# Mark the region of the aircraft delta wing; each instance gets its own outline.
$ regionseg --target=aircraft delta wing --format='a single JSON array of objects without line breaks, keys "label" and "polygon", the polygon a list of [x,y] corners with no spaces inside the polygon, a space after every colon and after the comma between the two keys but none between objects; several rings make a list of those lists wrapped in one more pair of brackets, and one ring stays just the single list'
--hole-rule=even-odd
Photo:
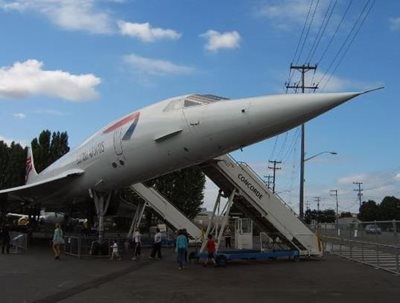
[{"label": "aircraft delta wing", "polygon": [[55,193],[59,191],[59,189],[71,184],[71,180],[80,175],[81,175],[85,172],[80,169],[71,169],[52,177],[33,183],[17,187],[11,188],[4,190],[0,190],[0,195],[7,194],[8,196],[8,200],[22,201],[35,202],[39,201],[42,202],[47,202],[54,196],[50,193]]},{"label": "aircraft delta wing", "polygon": [[179,169],[199,164],[232,151],[279,134],[299,125],[365,92],[344,93],[304,94],[266,96],[229,100],[218,96],[196,94],[177,97],[162,101],[129,114],[115,121],[101,129],[79,146],[62,157],[39,174],[35,170],[31,151],[27,159],[27,181],[25,185],[0,191],[0,196],[7,196],[7,200],[28,201],[44,203],[52,201],[59,203],[69,199],[92,197],[96,200],[109,199],[108,195],[119,188],[151,179]]}]

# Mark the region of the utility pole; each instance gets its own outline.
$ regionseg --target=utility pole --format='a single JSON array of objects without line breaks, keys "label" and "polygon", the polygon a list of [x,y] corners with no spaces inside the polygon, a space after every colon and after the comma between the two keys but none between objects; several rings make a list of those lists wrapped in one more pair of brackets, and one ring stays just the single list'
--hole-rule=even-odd
[{"label": "utility pole", "polygon": [[315,197],[314,199],[317,203],[317,223],[319,223],[320,219],[319,221],[320,215],[320,197]]},{"label": "utility pole", "polygon": [[361,185],[364,183],[360,182],[354,182],[352,183],[358,186],[358,188],[353,190],[358,192],[357,194],[359,201],[359,205],[361,208],[362,198],[363,193],[362,195],[363,188],[362,190]]},{"label": "utility pole", "polygon": [[271,188],[270,186],[272,182],[272,180],[270,180],[274,177],[271,175],[267,175],[263,177],[266,178],[266,184],[269,189]]},{"label": "utility pole", "polygon": [[[299,213],[300,219],[304,219],[304,170],[305,148],[305,126],[303,123],[301,126],[301,148],[300,171],[300,178],[299,209]],[[314,93],[317,88],[318,90],[318,85],[306,86],[305,83],[305,73],[311,70],[317,70],[317,65],[304,64],[302,65],[295,65],[291,64],[290,70],[298,70],[301,74],[301,83],[298,82],[293,85],[286,83],[286,89],[293,88],[296,93],[298,89],[301,88],[301,92],[304,93],[306,89],[314,89]]]},{"label": "utility pole", "polygon": [[337,189],[335,190],[330,190],[330,194],[331,196],[335,196],[336,200],[336,230],[338,230],[338,220],[339,216],[338,209],[338,191]]},{"label": "utility pole", "polygon": [[273,182],[272,181],[273,186],[272,189],[274,194],[275,192],[275,186],[276,174],[276,170],[280,170],[282,168],[278,167],[277,168],[277,164],[281,164],[283,162],[279,161],[273,160],[275,161],[268,161],[268,162],[273,164],[273,166],[272,167],[268,166],[268,168],[273,170],[273,174],[272,178]]},{"label": "utility pole", "polygon": [[321,211],[320,210],[320,197],[314,197],[315,202],[317,202],[317,212]]}]

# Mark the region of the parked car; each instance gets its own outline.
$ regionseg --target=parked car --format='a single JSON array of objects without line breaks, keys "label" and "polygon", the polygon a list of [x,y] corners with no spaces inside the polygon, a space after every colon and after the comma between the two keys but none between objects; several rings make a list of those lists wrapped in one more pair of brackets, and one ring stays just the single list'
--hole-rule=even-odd
[{"label": "parked car", "polygon": [[366,225],[365,230],[366,233],[369,234],[381,234],[381,228],[376,225],[370,224],[368,225]]}]

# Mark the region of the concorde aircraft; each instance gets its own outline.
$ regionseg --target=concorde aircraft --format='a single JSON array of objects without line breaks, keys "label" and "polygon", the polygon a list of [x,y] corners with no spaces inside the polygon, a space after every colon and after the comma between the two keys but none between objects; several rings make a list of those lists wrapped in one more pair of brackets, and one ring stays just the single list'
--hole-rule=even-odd
[{"label": "concorde aircraft", "polygon": [[16,200],[38,202],[44,205],[51,202],[60,204],[66,201],[91,196],[94,200],[100,222],[107,209],[112,193],[120,188],[157,177],[173,171],[198,164],[213,158],[279,134],[299,125],[347,101],[368,91],[362,92],[313,94],[290,94],[255,97],[232,100],[212,95],[193,94],[171,98],[149,106],[131,113],[102,128],[77,147],[52,164],[38,175],[35,170],[32,153],[29,149],[26,166],[26,185],[0,190],[0,196],[5,196],[10,201]]}]

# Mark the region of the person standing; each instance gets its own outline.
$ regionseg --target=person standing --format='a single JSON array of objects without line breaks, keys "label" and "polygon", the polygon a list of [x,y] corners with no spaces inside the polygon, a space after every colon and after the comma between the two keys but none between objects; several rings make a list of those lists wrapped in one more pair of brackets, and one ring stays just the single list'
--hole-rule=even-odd
[{"label": "person standing", "polygon": [[212,235],[210,233],[208,236],[207,244],[207,248],[208,256],[203,266],[207,266],[208,262],[211,261],[212,261],[215,266],[216,264],[215,256],[216,250],[216,244],[214,240]]},{"label": "person standing", "polygon": [[232,235],[229,225],[225,230],[224,237],[225,235],[225,248],[231,248],[231,243]]},{"label": "person standing", "polygon": [[111,256],[110,260],[114,260],[114,258],[118,258],[116,259],[121,260],[121,257],[119,253],[119,250],[117,241],[115,240],[111,246],[112,249]]},{"label": "person standing", "polygon": [[182,233],[185,237],[188,245],[187,246],[185,253],[185,262],[187,265],[188,261],[188,253],[189,239],[189,235],[186,228],[184,228],[183,230],[182,228]]},{"label": "person standing", "polygon": [[184,234],[184,230],[179,230],[178,233],[178,235],[176,239],[176,247],[178,268],[179,270],[183,269],[187,262],[186,257],[187,256],[188,242],[186,235]]},{"label": "person standing", "polygon": [[159,228],[156,228],[156,233],[154,237],[153,249],[152,250],[151,254],[149,258],[155,258],[156,254],[159,259],[163,258],[162,257],[161,252],[161,244],[162,238],[161,233]]},{"label": "person standing", "polygon": [[61,225],[57,223],[55,226],[56,227],[53,234],[52,245],[52,247],[55,257],[56,260],[60,260],[61,249],[61,245],[65,244],[64,243],[63,231],[62,230],[60,226]]},{"label": "person standing", "polygon": [[0,237],[2,241],[2,254],[6,253],[9,254],[10,248],[10,236],[9,231],[7,225],[4,225],[2,228],[1,233],[1,237]]},{"label": "person standing", "polygon": [[132,258],[132,260],[137,260],[135,259],[140,258],[141,254],[141,245],[142,247],[141,240],[141,235],[139,230],[138,230],[134,232],[133,241],[134,239],[134,254]]}]

